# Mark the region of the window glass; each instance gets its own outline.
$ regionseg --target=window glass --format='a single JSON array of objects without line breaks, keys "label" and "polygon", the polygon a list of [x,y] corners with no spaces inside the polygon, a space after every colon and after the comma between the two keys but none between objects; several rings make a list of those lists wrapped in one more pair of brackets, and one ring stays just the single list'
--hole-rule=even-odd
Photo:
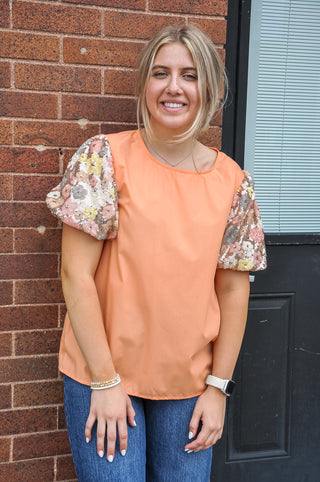
[{"label": "window glass", "polygon": [[316,0],[297,1],[293,0],[253,0],[251,15],[245,147],[245,168],[254,176],[258,201],[266,233],[311,233],[320,232],[320,30],[320,2]]}]

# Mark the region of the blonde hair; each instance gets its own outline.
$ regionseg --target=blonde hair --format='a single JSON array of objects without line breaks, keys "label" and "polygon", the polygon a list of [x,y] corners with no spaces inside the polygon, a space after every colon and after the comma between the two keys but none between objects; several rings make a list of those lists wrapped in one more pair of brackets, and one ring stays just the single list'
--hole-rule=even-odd
[{"label": "blonde hair", "polygon": [[224,80],[225,92],[227,91],[227,79],[224,67],[220,57],[213,43],[203,31],[193,24],[189,24],[181,27],[175,26],[169,26],[162,29],[149,41],[142,52],[137,72],[137,120],[139,129],[143,124],[148,138],[152,137],[152,131],[150,123],[150,115],[146,103],[146,93],[148,81],[151,75],[153,63],[157,53],[162,46],[172,43],[179,42],[189,50],[197,70],[198,80],[198,86],[200,101],[200,107],[197,115],[191,127],[182,134],[176,137],[176,141],[192,137],[197,137],[200,133],[208,128],[211,118],[217,110],[219,105],[219,93],[222,80]]}]

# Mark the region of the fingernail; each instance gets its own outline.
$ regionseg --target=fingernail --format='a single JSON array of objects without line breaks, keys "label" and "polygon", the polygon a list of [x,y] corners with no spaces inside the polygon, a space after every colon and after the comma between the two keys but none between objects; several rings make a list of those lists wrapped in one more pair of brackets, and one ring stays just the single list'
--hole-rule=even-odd
[{"label": "fingernail", "polygon": [[188,450],[187,453],[192,453],[194,451],[192,450]]},{"label": "fingernail", "polygon": [[134,419],[133,425],[136,426],[137,425],[135,420]]},{"label": "fingernail", "polygon": [[86,438],[86,443],[89,443],[90,441],[90,440],[87,436]]},{"label": "fingernail", "polygon": [[184,448],[185,452],[188,452],[189,449],[185,448],[185,450]]},{"label": "fingernail", "polygon": [[111,455],[110,454],[107,458],[107,459],[110,463],[113,462],[114,457]]},{"label": "fingernail", "polygon": [[104,454],[103,450],[100,450],[99,453],[99,457],[102,458]]},{"label": "fingernail", "polygon": [[192,439],[194,435],[193,436],[193,432],[190,431],[188,435],[188,438],[191,439]]},{"label": "fingernail", "polygon": [[126,455],[126,450],[122,449],[124,450],[121,450],[121,455],[124,456]]}]

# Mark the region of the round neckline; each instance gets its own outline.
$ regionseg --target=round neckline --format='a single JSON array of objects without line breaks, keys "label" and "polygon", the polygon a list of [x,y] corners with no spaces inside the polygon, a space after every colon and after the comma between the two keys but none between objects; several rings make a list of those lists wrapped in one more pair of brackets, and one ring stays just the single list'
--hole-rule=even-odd
[{"label": "round neckline", "polygon": [[214,150],[217,154],[217,156],[212,167],[209,169],[202,171],[194,171],[182,169],[168,165],[165,164],[160,161],[153,156],[148,149],[145,143],[144,142],[143,138],[139,129],[137,129],[136,133],[137,133],[139,141],[142,146],[143,149],[146,153],[150,159],[152,161],[156,164],[164,168],[172,171],[181,173],[186,174],[197,175],[202,175],[211,173],[216,167],[217,161],[221,151],[215,148],[211,147],[209,147],[209,149]]}]

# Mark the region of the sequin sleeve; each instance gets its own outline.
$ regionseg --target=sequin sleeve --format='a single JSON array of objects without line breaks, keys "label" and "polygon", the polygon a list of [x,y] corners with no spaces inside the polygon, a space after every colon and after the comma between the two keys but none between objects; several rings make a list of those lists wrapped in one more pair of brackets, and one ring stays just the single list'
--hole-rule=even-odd
[{"label": "sequin sleeve", "polygon": [[61,182],[49,192],[46,198],[46,203],[52,214],[71,226],[87,233],[98,239],[113,239],[117,236],[118,220],[118,204],[117,189],[114,174],[113,161],[108,141],[105,135],[98,135],[86,141],[76,152],[69,163]]},{"label": "sequin sleeve", "polygon": [[250,174],[244,171],[244,178],[234,197],[228,220],[226,226],[222,243],[220,250],[218,264],[219,268],[231,269],[241,271],[257,271],[265,269],[267,264],[263,227],[259,209],[256,201],[254,189],[254,182]]}]

